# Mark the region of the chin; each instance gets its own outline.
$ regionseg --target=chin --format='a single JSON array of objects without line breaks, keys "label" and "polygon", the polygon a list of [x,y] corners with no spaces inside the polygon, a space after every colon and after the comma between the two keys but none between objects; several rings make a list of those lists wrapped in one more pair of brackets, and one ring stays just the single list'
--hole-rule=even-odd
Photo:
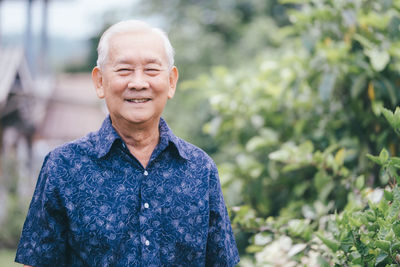
[{"label": "chin", "polygon": [[128,116],[124,118],[131,123],[135,124],[139,124],[147,122],[155,118],[151,116]]}]

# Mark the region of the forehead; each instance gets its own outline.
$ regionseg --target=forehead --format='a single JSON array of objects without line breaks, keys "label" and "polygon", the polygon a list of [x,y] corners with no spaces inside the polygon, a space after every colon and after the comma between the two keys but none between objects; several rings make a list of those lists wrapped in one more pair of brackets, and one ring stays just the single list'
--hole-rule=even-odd
[{"label": "forehead", "polygon": [[121,62],[125,63],[152,62],[157,62],[157,61],[161,64],[167,63],[167,57],[165,47],[162,38],[158,35],[152,32],[144,31],[138,31],[132,32],[120,33],[116,34],[110,38],[109,43],[109,48],[108,55],[110,63],[116,63]]}]

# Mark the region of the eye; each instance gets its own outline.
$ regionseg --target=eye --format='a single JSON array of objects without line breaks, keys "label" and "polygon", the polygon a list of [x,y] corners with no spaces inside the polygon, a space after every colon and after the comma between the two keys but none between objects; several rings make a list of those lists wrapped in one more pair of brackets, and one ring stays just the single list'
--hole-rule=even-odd
[{"label": "eye", "polygon": [[132,70],[128,68],[120,68],[115,71],[120,75],[129,75],[127,74],[131,73]]},{"label": "eye", "polygon": [[161,70],[158,68],[145,68],[145,71],[149,71],[158,72]]},{"label": "eye", "polygon": [[160,73],[158,72],[162,71],[158,68],[151,67],[149,68],[145,68],[145,73],[149,75],[156,75]]}]

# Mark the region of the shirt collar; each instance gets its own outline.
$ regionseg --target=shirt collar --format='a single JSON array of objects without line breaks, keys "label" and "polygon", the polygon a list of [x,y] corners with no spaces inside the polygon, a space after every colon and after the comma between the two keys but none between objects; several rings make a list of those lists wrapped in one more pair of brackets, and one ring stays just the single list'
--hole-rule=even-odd
[{"label": "shirt collar", "polygon": [[112,125],[111,119],[109,115],[103,122],[103,123],[95,138],[96,143],[94,149],[96,154],[98,158],[104,157],[110,150],[112,146],[116,140],[122,140],[121,138]]},{"label": "shirt collar", "polygon": [[185,149],[184,148],[183,141],[175,135],[174,135],[172,131],[169,127],[166,122],[163,118],[160,118],[159,128],[160,134],[160,143],[165,142],[171,143],[174,145],[178,152],[181,157],[187,160],[188,160],[188,156]]},{"label": "shirt collar", "polygon": [[[96,140],[96,144],[94,148],[97,158],[104,157],[111,149],[113,145],[116,140],[120,140],[122,143],[122,139],[116,131],[112,124],[110,116],[109,116],[104,120],[100,129],[97,133]],[[181,157],[188,160],[188,156],[184,148],[182,140],[173,134],[172,130],[169,127],[164,119],[160,118],[159,128],[160,134],[160,138],[159,145],[165,144],[163,145],[166,147],[170,144],[174,145],[178,152]]]}]

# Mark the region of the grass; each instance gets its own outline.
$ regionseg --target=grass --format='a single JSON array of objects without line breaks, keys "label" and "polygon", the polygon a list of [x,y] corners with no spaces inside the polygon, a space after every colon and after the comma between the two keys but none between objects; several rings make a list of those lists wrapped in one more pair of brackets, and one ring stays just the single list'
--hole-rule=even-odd
[{"label": "grass", "polygon": [[22,265],[14,262],[15,252],[15,250],[5,249],[0,249],[0,267],[15,267],[17,266],[22,267]]}]

